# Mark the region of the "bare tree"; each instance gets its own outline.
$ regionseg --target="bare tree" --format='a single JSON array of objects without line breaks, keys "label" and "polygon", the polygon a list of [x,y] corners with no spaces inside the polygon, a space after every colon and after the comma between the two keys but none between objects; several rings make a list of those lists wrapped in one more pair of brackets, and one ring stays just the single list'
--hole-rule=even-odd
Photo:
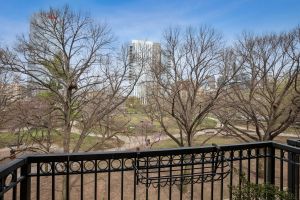
[{"label": "bare tree", "polygon": [[128,124],[130,120],[127,115],[123,113],[120,109],[116,109],[111,113],[107,115],[102,119],[98,121],[94,125],[91,131],[94,134],[90,135],[96,137],[95,139],[88,148],[87,148],[83,150],[88,151],[100,149],[105,149],[107,145],[109,146],[108,140],[112,142],[109,142],[114,144],[114,147],[118,147],[122,145],[123,145],[123,141],[119,139],[120,134],[124,135],[127,131]]},{"label": "bare tree", "polygon": [[[10,113],[15,102],[19,100],[22,96],[24,93],[24,88],[21,83],[18,75],[8,70],[5,66],[0,64],[0,129],[8,129],[10,128],[9,123],[9,121],[12,117]],[[4,52],[0,50],[0,56],[4,54]]]},{"label": "bare tree", "polygon": [[[225,86],[230,82],[229,79],[224,80],[218,87],[215,82],[216,75],[220,72],[220,60],[222,53],[222,37],[214,29],[204,26],[198,29],[188,28],[184,31],[178,28],[172,28],[166,31],[164,37],[163,55],[167,60],[167,62],[152,68],[153,80],[152,89],[149,89],[149,113],[152,113],[153,118],[159,122],[164,132],[180,146],[192,146],[195,134],[203,128],[202,125],[204,119],[211,111],[214,107],[215,103],[221,95]],[[179,137],[175,137],[174,130],[178,130]]]},{"label": "bare tree", "polygon": [[[293,38],[293,43],[290,53],[291,51],[291,57],[297,64],[295,83],[295,90],[298,95],[297,98],[295,98],[293,103],[296,105],[300,105],[300,63],[300,26],[298,26],[290,33],[290,37]],[[299,137],[300,133],[300,112],[299,112],[295,119],[293,126],[294,126],[295,130]]]},{"label": "bare tree", "polygon": [[5,70],[5,69],[1,67],[0,70],[0,128],[3,128],[4,125],[7,120],[7,113],[8,105],[11,99],[12,98],[10,94],[11,94],[9,90],[8,75],[8,74]]},{"label": "bare tree", "polygon": [[[19,74],[15,73],[11,71],[5,66],[0,63],[0,135],[2,132],[5,134],[15,129],[14,118],[15,117],[14,113],[16,105],[24,96],[25,92],[25,88],[19,75]],[[10,155],[0,158],[0,162],[8,158],[14,158],[17,153],[18,153],[15,149],[21,144],[20,139],[16,141],[10,142],[8,143],[4,141],[0,141],[4,145],[10,149]],[[0,49],[0,56],[5,53]]]},{"label": "bare tree", "polygon": [[14,102],[9,111],[9,119],[6,125],[6,131],[10,134],[9,138],[14,138],[10,143],[6,144],[10,149],[10,155],[3,156],[0,160],[4,160],[8,158],[13,159],[25,152],[44,153],[50,153],[58,150],[59,145],[56,143],[55,145],[55,138],[60,134],[57,130],[59,126],[57,123],[57,112],[53,111],[53,107],[49,106],[47,101],[36,97],[35,98],[27,99],[20,99]]},{"label": "bare tree", "polygon": [[[235,76],[236,83],[227,88],[227,93],[222,100],[221,105],[216,113],[227,131],[241,138],[246,141],[251,140],[272,140],[287,129],[294,121],[300,110],[300,105],[294,102],[300,97],[295,90],[294,83],[297,76],[297,69],[299,69],[299,51],[297,57],[294,50],[296,45],[295,37],[289,33],[285,34],[271,34],[260,36],[255,36],[250,34],[246,34],[239,40],[230,56],[223,60],[231,69],[237,66],[241,67],[240,73]],[[254,134],[245,129],[237,122],[242,120],[246,122]]]},{"label": "bare tree", "polygon": [[[34,15],[31,21],[29,37],[23,36],[19,38],[17,48],[12,50],[6,49],[1,57],[1,63],[9,67],[14,71],[19,72],[27,76],[33,96],[39,95],[44,92],[48,97],[48,102],[55,110],[60,127],[55,129],[62,133],[63,147],[64,152],[77,152],[86,137],[91,134],[94,127],[102,120],[124,102],[130,93],[135,82],[128,82],[128,70],[129,66],[128,51],[125,47],[118,53],[112,53],[112,43],[114,38],[109,28],[106,24],[101,24],[97,23],[88,16],[71,11],[66,5],[63,9],[53,9],[51,8],[47,11],[42,11]],[[70,145],[72,131],[80,135],[78,140],[74,146]]]}]

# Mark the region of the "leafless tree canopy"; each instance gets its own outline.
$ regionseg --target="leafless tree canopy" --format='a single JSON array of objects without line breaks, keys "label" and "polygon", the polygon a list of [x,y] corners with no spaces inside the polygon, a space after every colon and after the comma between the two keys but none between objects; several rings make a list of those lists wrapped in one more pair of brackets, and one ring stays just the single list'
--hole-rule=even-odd
[{"label": "leafless tree canopy", "polygon": [[[132,89],[132,84],[130,85],[127,80],[128,62],[128,51],[125,47],[118,52],[112,53],[112,43],[114,38],[109,27],[105,24],[99,24],[94,21],[89,16],[71,11],[67,6],[61,9],[51,9],[47,11],[42,11],[34,15],[31,20],[29,37],[23,36],[19,38],[17,47],[12,50],[5,50],[5,53],[1,56],[1,60],[4,65],[9,67],[14,71],[19,72],[28,77],[28,84],[34,96],[44,96],[58,115],[57,117],[60,121],[60,128],[63,132],[62,137],[64,143],[63,147],[65,152],[78,151],[84,139],[99,121],[109,114],[125,101]],[[80,137],[77,143],[72,150],[70,146],[70,140],[71,130],[79,133]]]},{"label": "leafless tree canopy", "polygon": [[[164,37],[164,41],[163,52],[168,61],[153,69],[153,73],[154,81],[152,90],[148,94],[153,107],[152,112],[161,125],[165,133],[169,135],[179,146],[192,145],[193,138],[197,132],[201,129],[201,124],[203,120],[211,110],[222,92],[224,87],[229,83],[229,79],[224,80],[219,86],[215,84],[216,75],[220,73],[220,64],[222,52],[222,37],[214,29],[204,26],[197,29],[189,28],[184,30],[177,28],[172,28],[166,31]],[[180,138],[174,137],[165,122],[169,120],[175,121],[179,130]]]},{"label": "leafless tree canopy", "polygon": [[[11,114],[13,107],[16,101],[22,97],[25,91],[24,88],[19,85],[20,81],[18,74],[14,73],[7,69],[4,65],[0,64],[0,129],[3,129],[9,126],[9,121],[14,117]],[[0,55],[4,53],[0,49]]]},{"label": "leafless tree canopy", "polygon": [[[299,65],[299,38],[296,37],[295,32],[290,33],[274,34],[270,34],[262,36],[257,36],[249,34],[245,34],[238,42],[232,51],[232,55],[224,59],[224,63],[228,65],[232,68],[239,66],[241,69],[235,78],[236,83],[231,85],[227,90],[226,96],[220,101],[221,105],[216,113],[228,131],[246,140],[271,140],[287,129],[294,121],[300,109],[299,98],[299,93],[296,92],[294,83],[298,75]],[[247,122],[249,127],[254,130],[254,134],[242,128],[238,121]]]},{"label": "leafless tree canopy", "polygon": [[1,67],[0,70],[0,127],[1,129],[6,120],[7,111],[8,105],[12,97],[10,94],[9,87],[9,79],[7,71],[2,67],[0,66]]}]

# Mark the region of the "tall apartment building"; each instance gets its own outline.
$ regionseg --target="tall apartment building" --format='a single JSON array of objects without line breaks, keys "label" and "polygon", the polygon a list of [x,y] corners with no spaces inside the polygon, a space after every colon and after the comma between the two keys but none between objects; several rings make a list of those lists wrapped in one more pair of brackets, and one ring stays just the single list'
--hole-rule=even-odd
[{"label": "tall apartment building", "polygon": [[146,94],[147,96],[147,87],[152,83],[151,69],[154,67],[159,67],[161,60],[161,48],[160,44],[151,41],[139,40],[132,40],[132,41],[129,47],[129,51],[130,67],[129,74],[133,83],[139,75],[139,78],[132,92],[131,96],[136,97],[140,100],[142,104],[147,104]]}]

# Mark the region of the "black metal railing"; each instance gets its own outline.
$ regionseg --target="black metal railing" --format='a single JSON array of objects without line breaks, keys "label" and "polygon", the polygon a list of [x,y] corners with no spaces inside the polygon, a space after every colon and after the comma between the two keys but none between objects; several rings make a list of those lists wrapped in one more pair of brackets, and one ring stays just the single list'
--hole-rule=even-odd
[{"label": "black metal railing", "polygon": [[295,199],[299,199],[299,170],[300,142],[295,140],[289,140],[287,144],[281,144],[274,142],[262,142],[232,145],[212,146],[193,148],[184,148],[141,151],[90,153],[64,154],[34,155],[16,159],[7,165],[0,168],[0,200],[19,199],[23,200],[36,199],[121,199],[232,199],[232,186],[242,186],[242,175],[249,181],[255,183],[267,183],[276,185],[282,191],[288,191],[295,195]]}]

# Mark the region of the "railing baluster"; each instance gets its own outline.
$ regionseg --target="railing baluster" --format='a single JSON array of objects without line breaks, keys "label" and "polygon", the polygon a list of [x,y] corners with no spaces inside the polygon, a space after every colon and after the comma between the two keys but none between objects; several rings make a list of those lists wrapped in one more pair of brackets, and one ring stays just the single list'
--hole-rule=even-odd
[{"label": "railing baluster", "polygon": [[[194,196],[194,184],[193,179],[194,178],[190,177],[191,181],[191,200],[193,200]],[[191,156],[191,163],[192,165],[191,174],[194,174],[194,164],[195,156],[193,153]]]},{"label": "railing baluster", "polygon": [[202,175],[201,180],[202,178],[201,185],[201,200],[205,199],[204,198],[204,192],[203,194],[204,188],[204,175],[203,177],[204,173],[205,162],[204,164],[205,160],[205,154],[203,153],[201,153],[201,163],[202,167],[201,171]]},{"label": "railing baluster", "polygon": [[0,177],[0,200],[4,200],[4,189],[5,185],[4,178]]},{"label": "railing baluster", "polygon": [[147,155],[146,162],[146,200],[148,200],[149,197],[147,196],[149,195],[148,192],[148,188],[150,184],[148,181],[150,180],[148,180],[149,176],[149,158]]},{"label": "railing baluster", "polygon": [[13,173],[13,175],[12,182],[16,184],[14,187],[13,185],[12,199],[15,200],[17,199],[17,184],[16,185],[17,180],[17,169],[15,169]]},{"label": "railing baluster", "polygon": [[173,157],[171,154],[169,160],[170,167],[169,176],[170,174],[170,178],[169,193],[169,200],[173,199],[172,198],[172,184],[171,184],[173,180],[172,179],[172,167]]},{"label": "railing baluster", "polygon": [[66,199],[69,200],[70,198],[70,172],[69,165],[70,167],[69,158],[68,156],[67,161],[67,162],[63,164],[65,165],[67,174],[66,175],[66,187],[65,185],[66,189]]},{"label": "railing baluster", "polygon": [[110,195],[111,181],[111,161],[109,158],[108,163],[108,195],[107,193],[108,197],[108,200],[110,200]]},{"label": "railing baluster", "polygon": [[[250,164],[251,160],[251,149],[248,149],[247,152],[247,162],[248,160],[247,164],[248,163],[247,167],[248,165],[247,169],[248,167],[247,172],[247,181],[250,182],[251,182],[250,178],[251,170],[251,162]],[[250,189],[248,188],[247,192],[250,192]]]},{"label": "railing baluster", "polygon": [[259,180],[259,169],[260,171],[259,166],[259,162],[260,158],[258,157],[260,157],[259,153],[259,149],[257,148],[255,149],[256,157],[256,175],[255,179],[256,177],[255,183],[258,184]]},{"label": "railing baluster", "polygon": [[52,196],[52,200],[55,200],[55,162],[52,162],[51,165],[51,178],[52,182],[51,189]]},{"label": "railing baluster", "polygon": [[31,177],[27,175],[31,172],[31,164],[27,164],[27,161],[21,168],[21,176],[24,177],[24,181],[23,179],[20,185],[20,200],[30,200],[31,198]]},{"label": "railing baluster", "polygon": [[230,171],[231,169],[230,174],[230,181],[229,194],[229,198],[232,199],[232,193],[233,179],[233,166],[234,152],[232,149],[230,152]]},{"label": "railing baluster", "polygon": [[180,159],[180,180],[181,178],[180,183],[180,200],[184,199],[183,198],[183,154],[181,154]]},{"label": "railing baluster", "polygon": [[66,169],[67,173],[66,178],[66,199],[69,200],[70,198],[70,193],[69,195],[70,191],[70,187],[69,180],[70,182],[69,177],[70,179],[69,174],[69,156],[66,164]]},{"label": "railing baluster", "polygon": [[124,158],[122,158],[121,161],[121,200],[123,200],[124,190]]},{"label": "railing baluster", "polygon": [[[257,148],[255,149],[256,153],[255,151],[256,157],[256,175],[255,180],[256,178],[255,182],[257,185],[259,181],[259,177],[260,165],[259,167],[260,159],[260,150],[262,150]],[[256,197],[255,200],[258,200]]]},{"label": "railing baluster", "polygon": [[267,153],[267,149],[268,148],[264,147],[264,184],[268,183],[267,182],[267,157],[266,159]]},{"label": "railing baluster", "polygon": [[241,150],[239,150],[239,189],[241,189],[242,177],[243,173],[242,168],[243,152],[242,150]]},{"label": "railing baluster", "polygon": [[36,183],[36,199],[39,200],[40,198],[40,162],[37,162],[37,175],[36,180],[37,178]]},{"label": "railing baluster", "polygon": [[[211,171],[213,174],[214,170],[214,166],[216,165],[215,161],[216,162],[215,156],[216,156],[215,152],[212,152],[212,154],[211,159],[212,157]],[[214,177],[212,177],[211,180],[211,193],[210,197],[211,195],[211,200],[215,199],[214,198],[214,194],[213,196],[214,192]]]},{"label": "railing baluster", "polygon": [[290,193],[294,194],[296,200],[300,199],[299,198],[299,164],[298,166],[299,160],[299,155],[295,154],[297,153],[291,153],[291,151],[288,155],[288,161],[289,159],[288,166],[288,188]]},{"label": "railing baluster", "polygon": [[283,163],[284,151],[282,150],[280,150],[280,191],[283,191]]},{"label": "railing baluster", "polygon": [[266,168],[267,172],[266,171],[267,175],[267,183],[270,184],[275,184],[275,156],[274,158],[275,154],[275,149],[273,148],[269,148],[267,149],[268,151],[267,164]]},{"label": "railing baluster", "polygon": [[84,187],[83,189],[84,185],[83,183],[84,179],[83,175],[84,169],[84,163],[83,162],[85,161],[81,161],[80,164],[81,168],[80,166],[81,171],[80,178],[80,199],[83,200],[83,199],[84,194],[83,196],[84,191]]},{"label": "railing baluster", "polygon": [[98,183],[98,176],[97,178],[98,173],[97,175],[98,169],[98,163],[97,162],[99,161],[95,160],[95,165],[94,178],[95,182],[94,183],[94,200],[97,200],[98,194],[97,196],[98,191],[97,193]]},{"label": "railing baluster", "polygon": [[[300,162],[299,153],[297,152],[289,152],[288,155],[288,190],[293,194],[294,194],[295,199],[298,200],[299,198],[299,160]],[[287,142],[287,144],[298,148],[298,150],[300,146],[300,142],[299,139],[294,140],[288,139]]]},{"label": "railing baluster", "polygon": [[248,167],[247,178],[250,183],[251,179],[250,181],[251,167],[251,149],[249,149],[247,150],[248,160]]},{"label": "railing baluster", "polygon": [[223,192],[224,182],[223,178],[224,166],[224,151],[222,151],[221,154],[221,184],[220,188],[221,186],[220,191],[221,189],[220,194],[220,199],[223,199]]},{"label": "railing baluster", "polygon": [[158,193],[157,196],[158,194],[158,200],[160,200],[160,191],[161,193],[160,188],[161,190],[160,186],[160,182],[161,170],[160,172],[161,168],[161,156],[158,156],[158,191],[157,189]]},{"label": "railing baluster", "polygon": [[[134,181],[134,185],[133,198],[135,200],[136,198],[136,186],[138,181],[137,178],[137,174],[135,169],[134,172],[132,173],[134,173],[133,177]],[[134,164],[137,165],[138,160],[135,156],[134,160]]]},{"label": "railing baluster", "polygon": [[294,165],[293,161],[295,156],[294,155],[293,153],[289,152],[288,155],[288,162],[289,160],[288,165],[288,188],[289,192],[293,193],[294,194],[295,194],[294,183],[295,182],[294,179],[295,174]]}]

